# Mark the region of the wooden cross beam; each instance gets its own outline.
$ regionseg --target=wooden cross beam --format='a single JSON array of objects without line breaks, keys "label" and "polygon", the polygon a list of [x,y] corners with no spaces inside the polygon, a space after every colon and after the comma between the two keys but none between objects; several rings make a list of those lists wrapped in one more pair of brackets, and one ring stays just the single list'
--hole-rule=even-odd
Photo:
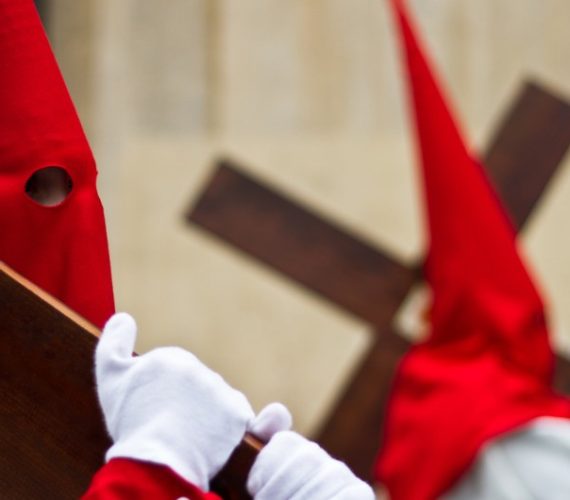
[{"label": "wooden cross beam", "polygon": [[[330,453],[346,461],[357,474],[368,480],[379,441],[383,413],[393,374],[399,360],[409,347],[409,343],[395,333],[392,326],[393,317],[413,283],[420,279],[419,266],[410,268],[403,265],[384,251],[356,237],[338,225],[309,210],[285,195],[245,174],[239,167],[226,160],[220,162],[204,192],[192,204],[186,215],[188,221],[195,224],[358,317],[369,322],[375,331],[375,337],[371,347],[352,379],[345,386],[334,408],[325,420],[316,438]],[[521,229],[558,167],[570,143],[570,104],[535,83],[527,83],[500,125],[493,141],[483,158],[502,200],[510,210],[517,228]],[[559,357],[558,362],[557,387],[570,393],[570,364]]]},{"label": "wooden cross beam", "polygon": [[110,444],[96,398],[93,371],[93,354],[98,334],[97,329],[0,262],[0,447],[3,451],[0,455],[0,498],[79,498],[86,490],[93,475],[103,463],[104,453]]},{"label": "wooden cross beam", "polygon": [[[85,492],[95,472],[103,465],[104,455],[111,443],[107,434],[96,395],[93,364],[94,350],[100,332],[91,324],[0,261],[0,450],[0,498],[11,499],[46,498],[63,499],[77,499]],[[257,453],[263,445],[252,436],[247,435],[209,486],[225,500],[247,500],[251,498],[246,489],[247,476]]]}]

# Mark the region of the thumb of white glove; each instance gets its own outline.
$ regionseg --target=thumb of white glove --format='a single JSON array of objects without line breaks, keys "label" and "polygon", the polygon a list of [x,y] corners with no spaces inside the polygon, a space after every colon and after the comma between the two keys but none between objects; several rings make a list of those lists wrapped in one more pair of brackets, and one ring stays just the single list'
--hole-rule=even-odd
[{"label": "thumb of white glove", "polygon": [[268,442],[275,433],[286,430],[290,430],[292,426],[292,416],[288,409],[281,403],[273,402],[264,407],[248,425],[248,431],[263,442]]},{"label": "thumb of white glove", "polygon": [[255,416],[245,396],[231,387],[217,374],[204,365],[192,354],[179,348],[160,348],[138,357],[132,357],[136,333],[136,325],[132,317],[123,313],[112,317],[105,327],[96,350],[96,370],[97,388],[108,431],[114,442],[106,456],[107,460],[117,457],[127,457],[167,465],[190,482],[204,490],[208,489],[209,480],[219,471],[243,437],[248,423]]},{"label": "thumb of white glove", "polygon": [[345,464],[333,459],[318,445],[293,432],[286,431],[276,433],[259,454],[248,477],[247,488],[250,494],[257,500],[373,500],[375,497],[371,487],[356,477]]}]

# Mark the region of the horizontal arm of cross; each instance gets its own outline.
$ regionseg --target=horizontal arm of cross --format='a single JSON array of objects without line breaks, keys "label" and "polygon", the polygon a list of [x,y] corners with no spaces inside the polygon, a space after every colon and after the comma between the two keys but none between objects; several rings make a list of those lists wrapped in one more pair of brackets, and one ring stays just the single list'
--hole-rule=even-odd
[{"label": "horizontal arm of cross", "polygon": [[[325,420],[317,438],[330,452],[346,461],[363,477],[368,477],[379,438],[383,409],[395,366],[410,344],[395,336],[391,327],[392,317],[412,284],[420,276],[416,268],[407,268],[381,250],[367,243],[260,181],[252,178],[234,165],[222,163],[214,173],[208,186],[187,212],[187,219],[337,305],[374,325],[377,335],[371,348],[339,396],[336,405]],[[483,158],[490,175],[517,228],[522,228],[560,164],[570,144],[570,104],[535,83],[527,83],[499,126],[491,145]],[[570,389],[570,363],[559,358],[556,383],[559,388]]]}]

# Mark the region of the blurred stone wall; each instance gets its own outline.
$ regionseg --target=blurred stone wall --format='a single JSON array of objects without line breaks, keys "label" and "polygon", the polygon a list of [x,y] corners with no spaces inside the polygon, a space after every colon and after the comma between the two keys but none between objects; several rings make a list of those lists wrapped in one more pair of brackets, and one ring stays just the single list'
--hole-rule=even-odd
[{"label": "blurred stone wall", "polygon": [[[298,430],[308,433],[313,430],[369,343],[367,326],[183,223],[182,212],[202,188],[216,156],[225,153],[304,202],[409,262],[421,253],[422,230],[407,117],[393,31],[386,2],[379,0],[168,0],[51,0],[50,31],[53,45],[95,151],[100,169],[100,191],[106,207],[118,307],[133,313],[140,323],[139,351],[163,344],[180,344],[192,350],[249,395],[256,407],[278,398],[292,408]],[[570,7],[568,0],[412,0],[410,4],[474,146],[484,145],[503,110],[528,75],[570,98],[570,36],[567,29]],[[570,174],[567,161],[522,238],[552,303],[557,343],[562,350],[570,335],[570,235],[564,230],[570,203]]]}]

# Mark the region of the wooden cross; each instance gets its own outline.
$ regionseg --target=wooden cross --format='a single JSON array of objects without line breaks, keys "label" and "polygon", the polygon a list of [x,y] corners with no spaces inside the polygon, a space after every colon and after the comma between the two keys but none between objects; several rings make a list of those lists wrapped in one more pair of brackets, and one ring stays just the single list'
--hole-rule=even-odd
[{"label": "wooden cross", "polygon": [[[229,160],[221,160],[208,185],[186,213],[187,220],[206,230],[250,256],[262,262],[352,314],[370,323],[374,332],[374,340],[362,363],[345,386],[335,405],[315,437],[331,454],[345,461],[361,477],[369,479],[374,456],[379,445],[384,407],[394,372],[399,360],[409,347],[409,343],[393,331],[393,318],[410,289],[421,277],[420,266],[407,267],[381,249],[374,247],[272,188],[254,179]],[[501,124],[483,159],[498,192],[510,212],[517,229],[521,229],[561,162],[570,143],[570,104],[535,83],[529,82],[523,88]],[[558,389],[570,394],[570,363],[558,357],[556,384]]]},{"label": "wooden cross", "polygon": [[[93,365],[94,349],[100,333],[98,329],[0,261],[0,422],[0,448],[5,451],[0,456],[0,498],[42,498],[77,499],[85,492],[93,476],[103,464],[104,456],[111,443],[106,431],[96,395]],[[250,500],[245,486],[250,467],[263,444],[247,434],[209,486],[225,500]]]}]

